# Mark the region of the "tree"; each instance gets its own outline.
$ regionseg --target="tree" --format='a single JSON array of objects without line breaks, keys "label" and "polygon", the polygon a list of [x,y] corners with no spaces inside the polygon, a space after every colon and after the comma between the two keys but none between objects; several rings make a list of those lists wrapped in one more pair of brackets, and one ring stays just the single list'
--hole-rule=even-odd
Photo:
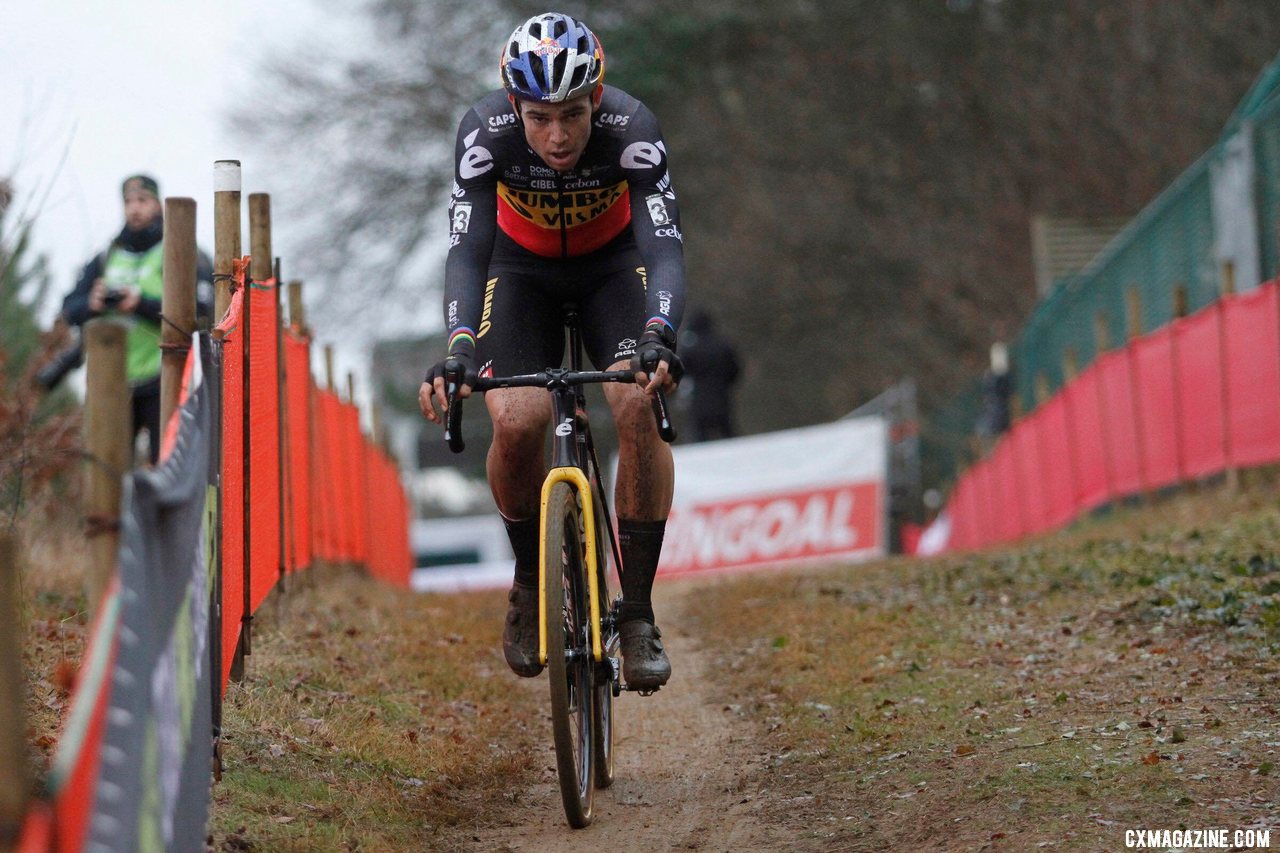
[{"label": "tree", "polygon": [[[906,374],[917,377],[925,410],[935,409],[981,370],[991,341],[1013,335],[1035,302],[1029,233],[1032,214],[1111,215],[1135,213],[1211,144],[1240,96],[1280,43],[1280,21],[1270,0],[1144,0],[1113,8],[1088,0],[979,0],[946,4],[872,0],[737,3],[642,0],[625,6],[581,2],[568,10],[591,22],[606,47],[608,78],[644,100],[662,120],[684,215],[691,306],[713,308],[724,329],[741,341],[749,362],[738,420],[748,432],[829,420],[854,408]],[[334,300],[434,318],[440,265],[428,268],[428,244],[445,245],[442,206],[456,121],[469,101],[496,83],[492,57],[509,28],[532,10],[511,0],[383,0],[364,7],[380,38],[369,55],[332,64],[277,66],[264,79],[284,107],[262,113],[254,132],[303,167],[330,175],[334,157],[319,152],[337,142],[337,182],[309,181],[316,194],[300,204],[328,218],[316,256],[344,274],[348,294],[329,288]]]},{"label": "tree", "polygon": [[44,257],[31,258],[30,241],[32,222],[23,220],[9,227],[10,205],[14,197],[12,182],[0,178],[0,524],[12,526],[31,502],[31,495],[68,472],[77,457],[77,416],[69,411],[69,401],[65,393],[49,398],[38,391],[33,380],[37,368],[68,339],[65,327],[42,334],[36,315],[51,282]]}]

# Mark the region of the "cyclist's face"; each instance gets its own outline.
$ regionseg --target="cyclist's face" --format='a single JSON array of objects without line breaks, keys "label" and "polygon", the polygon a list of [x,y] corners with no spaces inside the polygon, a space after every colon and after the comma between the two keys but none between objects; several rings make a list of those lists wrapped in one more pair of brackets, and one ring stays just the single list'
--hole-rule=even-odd
[{"label": "cyclist's face", "polygon": [[549,166],[559,172],[568,172],[574,168],[586,147],[591,131],[591,95],[584,95],[577,98],[557,104],[523,101],[520,106],[526,140],[535,153]]}]

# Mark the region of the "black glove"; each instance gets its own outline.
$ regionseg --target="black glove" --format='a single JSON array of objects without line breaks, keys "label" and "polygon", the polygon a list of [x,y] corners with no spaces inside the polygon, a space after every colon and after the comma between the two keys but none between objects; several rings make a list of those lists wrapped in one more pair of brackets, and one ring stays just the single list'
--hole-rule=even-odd
[{"label": "black glove", "polygon": [[435,364],[428,371],[424,379],[425,383],[430,386],[434,385],[434,380],[438,377],[444,377],[447,392],[448,385],[453,382],[459,385],[473,386],[478,378],[473,365],[474,359],[471,353],[463,351],[451,354],[442,361]]},{"label": "black glove", "polygon": [[631,360],[630,367],[633,372],[643,372],[651,378],[662,360],[668,363],[669,374],[674,382],[679,383],[684,374],[683,364],[675,352],[676,340],[674,330],[664,326],[661,332],[651,329],[644,332],[641,337],[636,351]]}]

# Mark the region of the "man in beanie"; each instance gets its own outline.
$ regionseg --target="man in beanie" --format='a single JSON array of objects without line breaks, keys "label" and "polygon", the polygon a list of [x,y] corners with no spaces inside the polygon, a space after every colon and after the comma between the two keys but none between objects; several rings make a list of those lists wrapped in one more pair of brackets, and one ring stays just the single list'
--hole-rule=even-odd
[{"label": "man in beanie", "polygon": [[[106,250],[89,261],[82,270],[74,290],[63,300],[62,315],[67,322],[78,327],[96,316],[120,317],[129,327],[126,343],[126,373],[131,391],[134,441],[143,429],[147,429],[151,464],[157,463],[160,444],[161,303],[163,291],[163,208],[156,179],[140,173],[126,179],[122,185],[125,225]],[[212,266],[205,252],[197,252],[197,314],[200,325],[207,325],[212,305]]]}]

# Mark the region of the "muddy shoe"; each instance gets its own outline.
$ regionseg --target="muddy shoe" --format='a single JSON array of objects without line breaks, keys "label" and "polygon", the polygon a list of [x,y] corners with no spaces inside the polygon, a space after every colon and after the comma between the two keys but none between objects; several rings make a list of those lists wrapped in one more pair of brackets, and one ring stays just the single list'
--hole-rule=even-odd
[{"label": "muddy shoe", "polygon": [[544,668],[538,660],[538,589],[514,584],[509,593],[509,605],[503,633],[503,650],[505,659],[512,671],[523,677],[537,676]]},{"label": "muddy shoe", "polygon": [[636,619],[623,623],[620,627],[621,650],[623,657],[623,678],[629,688],[643,690],[657,689],[667,682],[671,674],[671,666],[664,650],[659,629],[646,621]]}]

